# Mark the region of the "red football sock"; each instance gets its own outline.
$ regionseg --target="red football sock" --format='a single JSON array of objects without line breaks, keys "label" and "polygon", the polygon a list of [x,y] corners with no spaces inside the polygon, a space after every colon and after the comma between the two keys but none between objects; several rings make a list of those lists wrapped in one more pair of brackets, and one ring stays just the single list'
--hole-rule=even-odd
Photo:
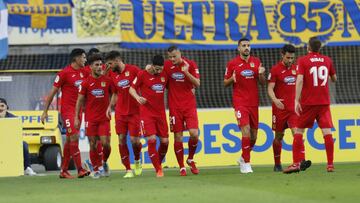
[{"label": "red football sock", "polygon": [[328,165],[333,165],[334,149],[334,140],[333,142],[332,134],[328,134],[324,136],[325,146],[327,158],[327,161]]},{"label": "red football sock", "polygon": [[102,159],[104,162],[108,162],[107,161],[109,157],[111,152],[111,147],[109,143],[108,147],[103,147],[103,154]]},{"label": "red football sock", "polygon": [[256,139],[252,140],[254,139],[250,139],[250,150],[253,150],[254,146],[256,142]]},{"label": "red football sock", "polygon": [[134,159],[136,160],[140,160],[140,156],[142,148],[142,144],[140,142],[139,144],[135,143],[133,144],[132,144],[134,155]]},{"label": "red football sock", "polygon": [[248,137],[242,136],[242,156],[245,162],[246,163],[250,162],[250,150],[251,152],[250,143],[250,137]]},{"label": "red football sock", "polygon": [[188,159],[193,159],[194,154],[195,154],[198,143],[198,139],[197,137],[193,137],[195,138],[190,137],[188,143],[188,148],[189,152]]},{"label": "red football sock", "polygon": [[180,168],[184,168],[185,167],[184,164],[184,153],[183,142],[179,142],[175,141],[174,144],[174,149],[177,160],[178,163]]},{"label": "red football sock", "polygon": [[294,135],[293,144],[293,162],[296,163],[300,163],[305,157],[304,145],[303,140],[303,135],[301,134],[296,134]]},{"label": "red football sock", "polygon": [[282,142],[277,139],[274,139],[273,142],[273,149],[274,159],[275,165],[280,165],[281,163],[281,154],[282,146]]},{"label": "red football sock", "polygon": [[70,142],[70,153],[73,159],[75,164],[78,171],[82,169],[81,155],[78,147],[78,141],[72,141],[74,142]]},{"label": "red football sock", "polygon": [[164,159],[166,155],[168,148],[168,143],[160,143],[160,145],[158,149],[159,159],[159,160],[161,164]]},{"label": "red football sock", "polygon": [[126,169],[127,170],[131,170],[129,158],[129,152],[128,148],[126,144],[120,144],[118,145],[121,158],[121,160]]},{"label": "red football sock", "polygon": [[155,170],[158,171],[160,168],[161,170],[161,163],[159,161],[159,157],[158,153],[156,149],[156,140],[148,140],[148,153],[153,165]]},{"label": "red football sock", "polygon": [[94,169],[94,171],[98,171],[100,165],[99,164],[99,160],[98,151],[96,151],[90,150],[90,159]]},{"label": "red football sock", "polygon": [[63,157],[61,169],[63,171],[67,171],[69,166],[71,156],[70,151],[70,144],[66,142],[65,142],[63,150]]},{"label": "red football sock", "polygon": [[103,149],[101,141],[97,141],[97,152],[99,157],[103,157]]}]

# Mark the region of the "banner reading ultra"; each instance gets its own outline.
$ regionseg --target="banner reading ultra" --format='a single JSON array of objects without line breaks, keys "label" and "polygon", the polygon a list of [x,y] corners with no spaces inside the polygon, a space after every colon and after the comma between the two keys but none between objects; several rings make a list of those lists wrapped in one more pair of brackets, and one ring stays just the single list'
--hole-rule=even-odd
[{"label": "banner reading ultra", "polygon": [[257,0],[229,0],[225,1],[219,0],[212,1],[182,0],[177,1],[169,0],[154,1],[120,0],[122,47],[133,48],[163,48],[173,44],[178,44],[181,48],[196,49],[235,49],[239,38],[246,37],[252,40],[253,47],[279,47],[286,43],[291,43],[297,45],[304,45],[310,37],[317,36],[329,45],[349,45],[360,44],[360,18],[357,17],[360,12],[359,6],[360,0],[313,0],[309,1],[293,0],[269,0],[265,1]]},{"label": "banner reading ultra", "polygon": [[[241,154],[241,134],[236,122],[235,115],[232,109],[221,109],[217,110],[205,109],[198,112],[199,119],[200,137],[195,160],[199,166],[224,166],[235,165],[237,160]],[[343,106],[332,106],[331,110],[334,127],[333,132],[335,151],[334,162],[352,162],[359,161],[360,147],[360,105],[347,106]],[[271,128],[271,108],[268,107],[264,108],[260,108],[258,139],[251,156],[251,163],[255,165],[264,164],[274,164],[273,158],[272,143],[274,138],[274,134]],[[326,155],[323,137],[320,130],[315,123],[313,128],[306,131],[304,135],[306,153],[306,157],[316,163],[326,162]],[[292,163],[292,136],[290,130],[287,130],[284,137],[282,157],[283,163]],[[164,166],[177,167],[177,163],[173,147],[173,135],[169,134],[170,141],[169,148]],[[111,169],[123,169],[118,152],[114,150],[110,157]],[[146,140],[142,138],[143,144],[142,156],[145,168],[152,168],[151,162],[148,156]],[[114,127],[114,122],[112,119],[112,135],[111,142],[113,149],[117,148],[118,142]],[[188,133],[185,133],[184,142],[184,151],[187,155],[187,149]],[[131,155],[130,160],[133,161],[133,156],[130,142],[128,138]]]}]

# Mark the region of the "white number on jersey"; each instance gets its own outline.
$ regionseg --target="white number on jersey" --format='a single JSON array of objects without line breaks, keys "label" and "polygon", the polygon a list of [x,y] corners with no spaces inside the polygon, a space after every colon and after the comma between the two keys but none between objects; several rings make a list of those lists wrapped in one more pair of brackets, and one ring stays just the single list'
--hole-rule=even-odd
[{"label": "white number on jersey", "polygon": [[318,86],[319,81],[317,80],[323,80],[323,83],[322,81],[321,86],[325,86],[327,82],[328,78],[328,70],[326,66],[320,66],[319,68],[315,66],[313,66],[310,70],[310,74],[314,75],[313,76],[313,84],[314,86]]}]

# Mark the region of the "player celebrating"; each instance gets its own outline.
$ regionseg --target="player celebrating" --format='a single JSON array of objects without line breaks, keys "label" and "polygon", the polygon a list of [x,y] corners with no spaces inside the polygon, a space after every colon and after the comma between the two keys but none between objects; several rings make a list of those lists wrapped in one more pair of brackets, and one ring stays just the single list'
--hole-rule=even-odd
[{"label": "player celebrating", "polygon": [[240,165],[240,173],[252,173],[253,171],[250,164],[250,153],[257,139],[258,121],[258,108],[259,104],[258,91],[258,80],[262,85],[266,83],[266,81],[264,74],[266,69],[261,65],[261,61],[256,57],[250,55],[250,40],[243,38],[238,41],[238,47],[239,55],[227,63],[224,79],[224,86],[226,87],[232,85],[233,87],[233,105],[238,124],[242,134],[242,154],[238,161]]},{"label": "player celebrating", "polygon": [[127,133],[129,132],[135,159],[135,175],[141,175],[142,171],[140,156],[142,145],[140,141],[140,127],[139,104],[129,93],[130,86],[140,70],[137,66],[124,63],[119,51],[112,51],[107,54],[105,59],[107,64],[113,70],[112,74],[112,80],[115,85],[116,89],[115,93],[112,96],[111,103],[112,109],[116,104],[115,115],[116,133],[118,134],[119,144],[119,150],[122,162],[126,169],[126,173],[124,178],[132,178],[134,175],[130,167],[129,152],[127,144]]},{"label": "player celebrating", "polygon": [[184,154],[183,147],[183,130],[189,130],[190,138],[188,143],[189,153],[186,163],[190,166],[192,174],[198,174],[199,172],[193,160],[197,145],[199,133],[198,132],[198,120],[196,106],[196,101],[194,93],[194,88],[200,87],[199,71],[196,63],[182,56],[180,50],[175,46],[168,47],[168,54],[169,60],[166,60],[164,64],[164,70],[169,78],[168,89],[168,97],[170,117],[170,129],[174,134],[174,149],[180,169],[180,176],[186,176],[186,170],[183,159]]},{"label": "player celebrating", "polygon": [[74,121],[75,107],[78,94],[78,88],[84,78],[84,73],[81,71],[86,61],[85,50],[76,48],[72,50],[70,56],[71,64],[58,73],[55,79],[52,90],[47,98],[41,118],[41,122],[44,124],[45,120],[48,116],[48,112],[49,106],[53,99],[56,93],[61,89],[62,94],[61,105],[61,115],[62,119],[65,123],[66,131],[66,139],[63,150],[63,157],[60,175],[59,178],[74,178],[68,171],[70,159],[72,157],[74,161],[78,171],[78,177],[81,178],[85,176],[89,175],[89,172],[83,169],[81,159],[80,152],[78,147],[79,131],[74,125]]},{"label": "player celebrating", "polygon": [[[92,72],[84,81],[79,88],[79,94],[77,100],[74,121],[75,126],[78,130],[80,126],[79,112],[85,101],[85,121],[86,135],[88,136],[90,144],[90,158],[94,168],[93,178],[100,178],[101,175],[99,171],[104,170],[105,176],[109,176],[109,168],[107,164],[107,160],[111,152],[110,141],[110,119],[111,115],[107,114],[109,105],[110,107],[110,98],[111,92],[115,89],[111,80],[109,77],[102,75],[102,59],[100,54],[94,54],[89,57],[89,61]],[[97,141],[100,140],[103,148],[103,157],[100,157],[97,151]]]},{"label": "player celebrating", "polygon": [[268,94],[272,102],[272,127],[275,132],[275,138],[273,141],[273,149],[275,165],[274,166],[274,171],[282,171],[281,158],[282,141],[284,134],[285,128],[290,128],[293,135],[295,132],[295,128],[297,117],[294,108],[296,76],[296,65],[294,65],[295,55],[295,46],[288,44],[283,46],[281,53],[282,57],[282,60],[272,67],[268,79]]},{"label": "player celebrating", "polygon": [[[165,111],[164,94],[168,79],[165,72],[163,71],[164,59],[161,55],[155,55],[152,60],[152,65],[144,70],[139,72],[129,90],[130,93],[140,105],[140,123],[143,135],[146,136],[148,144],[148,150],[149,156],[156,171],[156,177],[163,177],[164,175],[162,170],[161,163],[165,156],[168,148],[168,130]],[[158,135],[160,139],[160,145],[158,151],[156,151],[156,135]]]},{"label": "player celebrating", "polygon": [[322,131],[324,137],[327,160],[327,172],[334,172],[333,158],[334,150],[334,143],[331,132],[333,126],[330,109],[330,100],[328,84],[328,80],[329,76],[334,83],[337,79],[334,67],[331,59],[327,56],[320,54],[321,45],[321,41],[315,37],[309,38],[308,49],[308,54],[298,59],[298,74],[296,82],[295,108],[295,112],[300,116],[297,122],[293,143],[293,164],[283,171],[286,173],[298,172],[311,166],[311,162],[302,160],[303,146],[303,138],[304,128],[312,128],[315,119]]}]

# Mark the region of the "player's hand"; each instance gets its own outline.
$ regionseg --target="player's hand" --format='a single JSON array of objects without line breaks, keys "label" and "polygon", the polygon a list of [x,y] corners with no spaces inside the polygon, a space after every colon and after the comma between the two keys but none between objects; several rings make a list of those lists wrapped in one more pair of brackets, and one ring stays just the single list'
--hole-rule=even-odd
[{"label": "player's hand", "polygon": [[146,64],[145,70],[148,71],[150,70],[152,66],[149,64],[147,66]]},{"label": "player's hand", "polygon": [[75,117],[74,120],[74,125],[75,129],[80,129],[80,121],[78,117]]},{"label": "player's hand", "polygon": [[283,102],[282,104],[283,99],[276,99],[273,101],[276,106],[278,109],[282,109],[283,110],[285,108]]},{"label": "player's hand", "polygon": [[138,97],[137,102],[138,100],[138,103],[142,105],[146,103],[148,101],[143,97]]},{"label": "player's hand", "polygon": [[236,72],[234,70],[232,77],[234,83],[236,83]]},{"label": "player's hand", "polygon": [[43,112],[41,116],[41,123],[44,124],[45,124],[45,121],[48,117],[48,115],[47,111],[43,111]]},{"label": "player's hand", "polygon": [[183,60],[184,62],[184,66],[182,66],[182,71],[186,73],[187,72],[189,71],[189,65],[187,61]]},{"label": "player's hand", "polygon": [[194,96],[196,91],[195,88],[192,88],[191,90],[193,94]]},{"label": "player's hand", "polygon": [[106,116],[110,121],[111,119],[111,105],[109,105],[106,112]]},{"label": "player's hand", "polygon": [[265,73],[265,69],[260,62],[259,69],[259,74],[264,74]]},{"label": "player's hand", "polygon": [[295,113],[299,116],[301,115],[299,114],[303,111],[302,110],[301,106],[299,102],[295,100]]}]

